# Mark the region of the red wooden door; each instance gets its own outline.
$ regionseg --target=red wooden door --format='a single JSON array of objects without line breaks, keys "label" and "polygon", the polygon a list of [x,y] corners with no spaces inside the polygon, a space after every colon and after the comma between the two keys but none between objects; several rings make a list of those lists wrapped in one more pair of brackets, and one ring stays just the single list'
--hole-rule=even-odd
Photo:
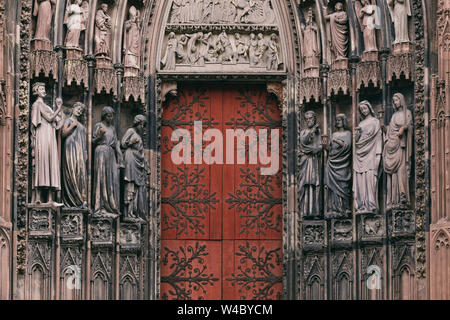
[{"label": "red wooden door", "polygon": [[[161,246],[161,298],[166,299],[275,299],[282,297],[282,202],[281,145],[281,119],[275,98],[267,93],[264,86],[209,86],[187,85],[179,88],[178,97],[173,99],[165,106],[162,123],[161,222],[162,241]],[[265,143],[268,151],[267,156],[271,154],[272,137],[271,132],[279,132],[278,149],[275,153],[280,167],[275,175],[261,175],[261,168],[270,166],[258,156],[256,163],[250,164],[249,150],[259,150],[259,143]],[[237,142],[234,138],[233,161],[227,154],[227,130],[241,129],[246,131],[252,129],[257,133],[258,143],[247,142],[245,150],[237,147]],[[190,163],[174,164],[173,153],[178,151],[179,140],[172,141],[173,134],[176,129],[184,129],[191,134]],[[207,153],[203,159],[194,152],[200,146],[204,152],[212,142],[217,142],[221,147],[210,153],[218,163],[209,164]],[[217,135],[209,141],[195,140],[196,133],[201,137],[209,129],[218,129],[222,136],[223,147]],[[237,164],[238,158],[245,151],[245,164]],[[202,131],[194,127],[194,121],[202,121]],[[261,129],[267,129],[267,141],[261,133]],[[219,161],[221,148],[223,164]]]}]

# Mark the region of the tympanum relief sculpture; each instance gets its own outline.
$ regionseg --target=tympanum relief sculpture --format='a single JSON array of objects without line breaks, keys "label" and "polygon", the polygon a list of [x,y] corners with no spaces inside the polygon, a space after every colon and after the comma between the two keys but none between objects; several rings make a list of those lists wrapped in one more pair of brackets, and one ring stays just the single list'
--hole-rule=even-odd
[{"label": "tympanum relief sculpture", "polygon": [[[61,191],[60,174],[59,151],[57,140],[56,133],[61,127],[61,119],[60,115],[62,108],[62,99],[57,98],[55,102],[57,107],[56,112],[43,101],[46,96],[45,84],[38,82],[33,85],[32,89],[33,95],[37,97],[31,109],[31,136],[32,160],[32,203],[39,204],[44,203],[59,206],[61,205],[55,202],[56,198],[56,192]],[[46,192],[48,196],[46,200],[44,197]]]},{"label": "tympanum relief sculpture", "polygon": [[120,144],[114,126],[114,110],[110,107],[104,107],[102,111],[102,121],[94,125],[92,142],[95,146],[94,165],[94,187],[93,191],[94,213],[97,214],[115,217],[119,216],[120,202],[119,168],[123,167],[122,160],[123,155],[120,148]]},{"label": "tympanum relief sculpture", "polygon": [[413,124],[412,113],[407,107],[404,96],[400,93],[396,93],[393,97],[393,104],[395,111],[388,125],[384,127],[386,134],[384,139],[385,143],[383,153],[383,166],[387,179],[387,198],[386,209],[403,209],[408,208],[410,202],[409,181],[411,166],[411,162],[413,135]]},{"label": "tympanum relief sculpture", "polygon": [[141,24],[140,11],[133,6],[131,6],[129,10],[129,19],[125,23],[124,51],[124,55],[125,77],[130,76],[138,76],[140,68],[141,37]]},{"label": "tympanum relief sculpture", "polygon": [[299,169],[300,180],[299,187],[299,196],[301,208],[300,210],[303,217],[310,218],[319,218],[321,214],[320,201],[320,158],[322,150],[321,133],[315,112],[311,111],[307,111],[304,116],[304,119],[306,123],[306,128],[300,131],[300,145],[299,152],[300,156]]},{"label": "tympanum relief sculpture", "polygon": [[270,0],[173,0],[169,21],[172,24],[273,24],[275,16]]},{"label": "tympanum relief sculpture", "polygon": [[88,150],[86,140],[86,129],[82,122],[83,115],[86,108],[84,104],[78,102],[73,105],[72,114],[65,122],[62,131],[64,142],[62,161],[63,171],[62,169],[63,179],[63,201],[65,206],[71,208],[80,208],[87,209],[87,162],[88,158],[87,153]]},{"label": "tympanum relief sculpture", "polygon": [[378,192],[379,168],[382,152],[382,132],[380,122],[377,118],[374,109],[368,101],[364,101],[359,104],[358,109],[361,119],[361,121],[355,130],[355,134],[356,148],[353,163],[354,178],[353,179],[354,205],[357,213],[378,213],[379,209]]},{"label": "tympanum relief sculpture", "polygon": [[376,5],[376,3],[370,0],[361,0],[355,2],[355,7],[357,16],[361,30],[363,34],[364,48],[363,61],[378,61],[378,52],[377,37],[376,30],[380,28],[380,22],[379,9]]},{"label": "tympanum relief sculpture", "polygon": [[345,10],[342,2],[337,2],[334,8],[334,12],[328,14],[328,9],[325,5],[323,8],[324,14],[324,18],[328,21],[327,26],[327,36],[332,55],[332,65],[333,69],[347,69],[348,65],[348,59],[347,59],[349,44],[349,39],[348,16]]},{"label": "tympanum relief sculpture", "polygon": [[150,173],[149,165],[145,157],[143,140],[142,136],[147,122],[146,117],[142,115],[137,115],[134,120],[133,127],[128,129],[122,139],[121,146],[125,150],[124,154],[125,170],[124,176],[125,184],[124,198],[125,210],[124,217],[129,218],[138,218],[145,219],[147,211],[148,205],[146,193],[147,193],[146,186],[147,186],[148,176]]},{"label": "tympanum relief sculpture", "polygon": [[352,155],[352,135],[349,130],[347,117],[343,114],[338,114],[335,121],[337,130],[332,135],[331,140],[327,148],[329,152],[327,164],[325,168],[325,177],[324,182],[327,190],[326,215],[327,218],[346,217],[351,213],[351,200],[352,196],[351,187],[352,169],[351,171]]},{"label": "tympanum relief sculpture", "polygon": [[[160,66],[163,71],[202,71],[204,67],[208,67],[208,71],[228,71],[233,72],[240,71],[259,72],[263,70],[274,71],[281,71],[283,68],[279,42],[280,43],[279,37],[275,32],[268,35],[261,33],[256,34],[252,33],[248,34],[240,33],[229,35],[225,31],[215,34],[211,32],[206,33],[200,32],[190,33],[184,34],[177,36],[175,32],[170,32],[167,37],[167,42],[163,52]],[[238,69],[235,65],[239,65]]]},{"label": "tympanum relief sculpture", "polygon": [[301,25],[302,33],[303,66],[304,73],[305,77],[319,77],[319,70],[321,53],[321,49],[319,29],[317,24],[314,19],[314,15],[312,7],[310,7],[306,18],[306,23]]}]

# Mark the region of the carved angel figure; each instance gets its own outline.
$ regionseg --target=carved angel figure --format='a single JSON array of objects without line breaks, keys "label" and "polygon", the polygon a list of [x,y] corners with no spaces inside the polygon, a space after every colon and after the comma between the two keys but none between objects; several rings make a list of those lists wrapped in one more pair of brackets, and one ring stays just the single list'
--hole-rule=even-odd
[{"label": "carved angel figure", "polygon": [[358,19],[363,35],[364,40],[365,52],[370,52],[378,50],[377,46],[376,35],[376,29],[380,29],[380,20],[378,8],[377,6],[372,4],[370,0],[360,0],[355,2],[355,7]]},{"label": "carved angel figure", "polygon": [[318,68],[320,64],[320,58],[321,52],[319,30],[317,24],[314,20],[314,16],[312,7],[309,7],[308,14],[306,20],[306,24],[302,24],[301,28],[303,32],[303,47],[302,45],[303,53],[304,69],[307,70],[313,68]]},{"label": "carved angel figure", "polygon": [[340,2],[335,3],[335,13],[328,14],[326,5],[324,8],[324,15],[325,19],[329,21],[327,29],[328,37],[330,43],[330,47],[333,54],[333,61],[345,59],[347,58],[348,46],[349,46],[348,21],[348,16],[344,9],[344,5]]},{"label": "carved angel figure", "polygon": [[49,40],[51,24],[54,11],[57,0],[35,0],[34,5],[33,16],[37,16],[36,28],[35,33],[35,39],[44,40]]},{"label": "carved angel figure", "polygon": [[69,48],[79,48],[79,42],[81,31],[86,30],[85,16],[82,7],[83,0],[73,0],[71,3],[69,2],[66,10],[64,22],[67,26],[67,32],[65,40],[65,46]]},{"label": "carved angel figure", "polygon": [[394,43],[400,43],[409,42],[409,33],[408,20],[408,16],[411,16],[411,9],[410,5],[409,0],[387,0],[387,2],[393,23],[394,23],[395,35],[395,39]]}]

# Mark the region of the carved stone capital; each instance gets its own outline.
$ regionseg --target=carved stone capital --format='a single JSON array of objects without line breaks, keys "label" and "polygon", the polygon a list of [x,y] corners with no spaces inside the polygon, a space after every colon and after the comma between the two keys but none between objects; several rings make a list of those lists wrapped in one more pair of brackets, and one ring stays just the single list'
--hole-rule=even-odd
[{"label": "carved stone capital", "polygon": [[349,94],[351,89],[351,77],[348,69],[346,70],[332,70],[329,72],[328,81],[328,87],[327,89],[328,95],[330,98],[332,94],[337,95],[341,89],[344,94]]},{"label": "carved stone capital", "polygon": [[146,88],[146,83],[145,78],[141,77],[129,77],[127,76],[123,78],[122,87],[123,93],[123,97],[125,101],[129,101],[132,95],[135,101],[139,101],[143,104],[145,104],[146,96],[145,90]]},{"label": "carved stone capital", "polygon": [[368,87],[371,82],[375,87],[379,87],[381,82],[381,73],[380,66],[379,62],[375,61],[365,61],[357,64],[356,75],[357,87]]},{"label": "carved stone capital", "polygon": [[320,78],[302,78],[299,83],[300,87],[300,102],[301,104],[310,102],[313,98],[317,102],[321,100],[322,92],[322,82]]},{"label": "carved stone capital", "polygon": [[43,73],[45,77],[50,77],[51,73],[53,80],[57,80],[58,69],[57,57],[57,53],[53,51],[43,50],[36,50],[31,53],[31,70],[33,74],[33,77],[38,77],[41,72]]}]

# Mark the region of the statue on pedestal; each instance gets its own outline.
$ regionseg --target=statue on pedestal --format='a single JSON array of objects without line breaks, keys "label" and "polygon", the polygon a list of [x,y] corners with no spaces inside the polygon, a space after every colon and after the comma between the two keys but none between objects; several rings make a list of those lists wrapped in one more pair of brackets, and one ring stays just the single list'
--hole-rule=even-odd
[{"label": "statue on pedestal", "polygon": [[97,11],[95,19],[95,35],[94,39],[95,45],[95,56],[104,56],[109,57],[110,53],[110,47],[111,29],[112,27],[111,22],[111,18],[108,14],[108,4],[105,3],[101,4],[101,8]]}]

